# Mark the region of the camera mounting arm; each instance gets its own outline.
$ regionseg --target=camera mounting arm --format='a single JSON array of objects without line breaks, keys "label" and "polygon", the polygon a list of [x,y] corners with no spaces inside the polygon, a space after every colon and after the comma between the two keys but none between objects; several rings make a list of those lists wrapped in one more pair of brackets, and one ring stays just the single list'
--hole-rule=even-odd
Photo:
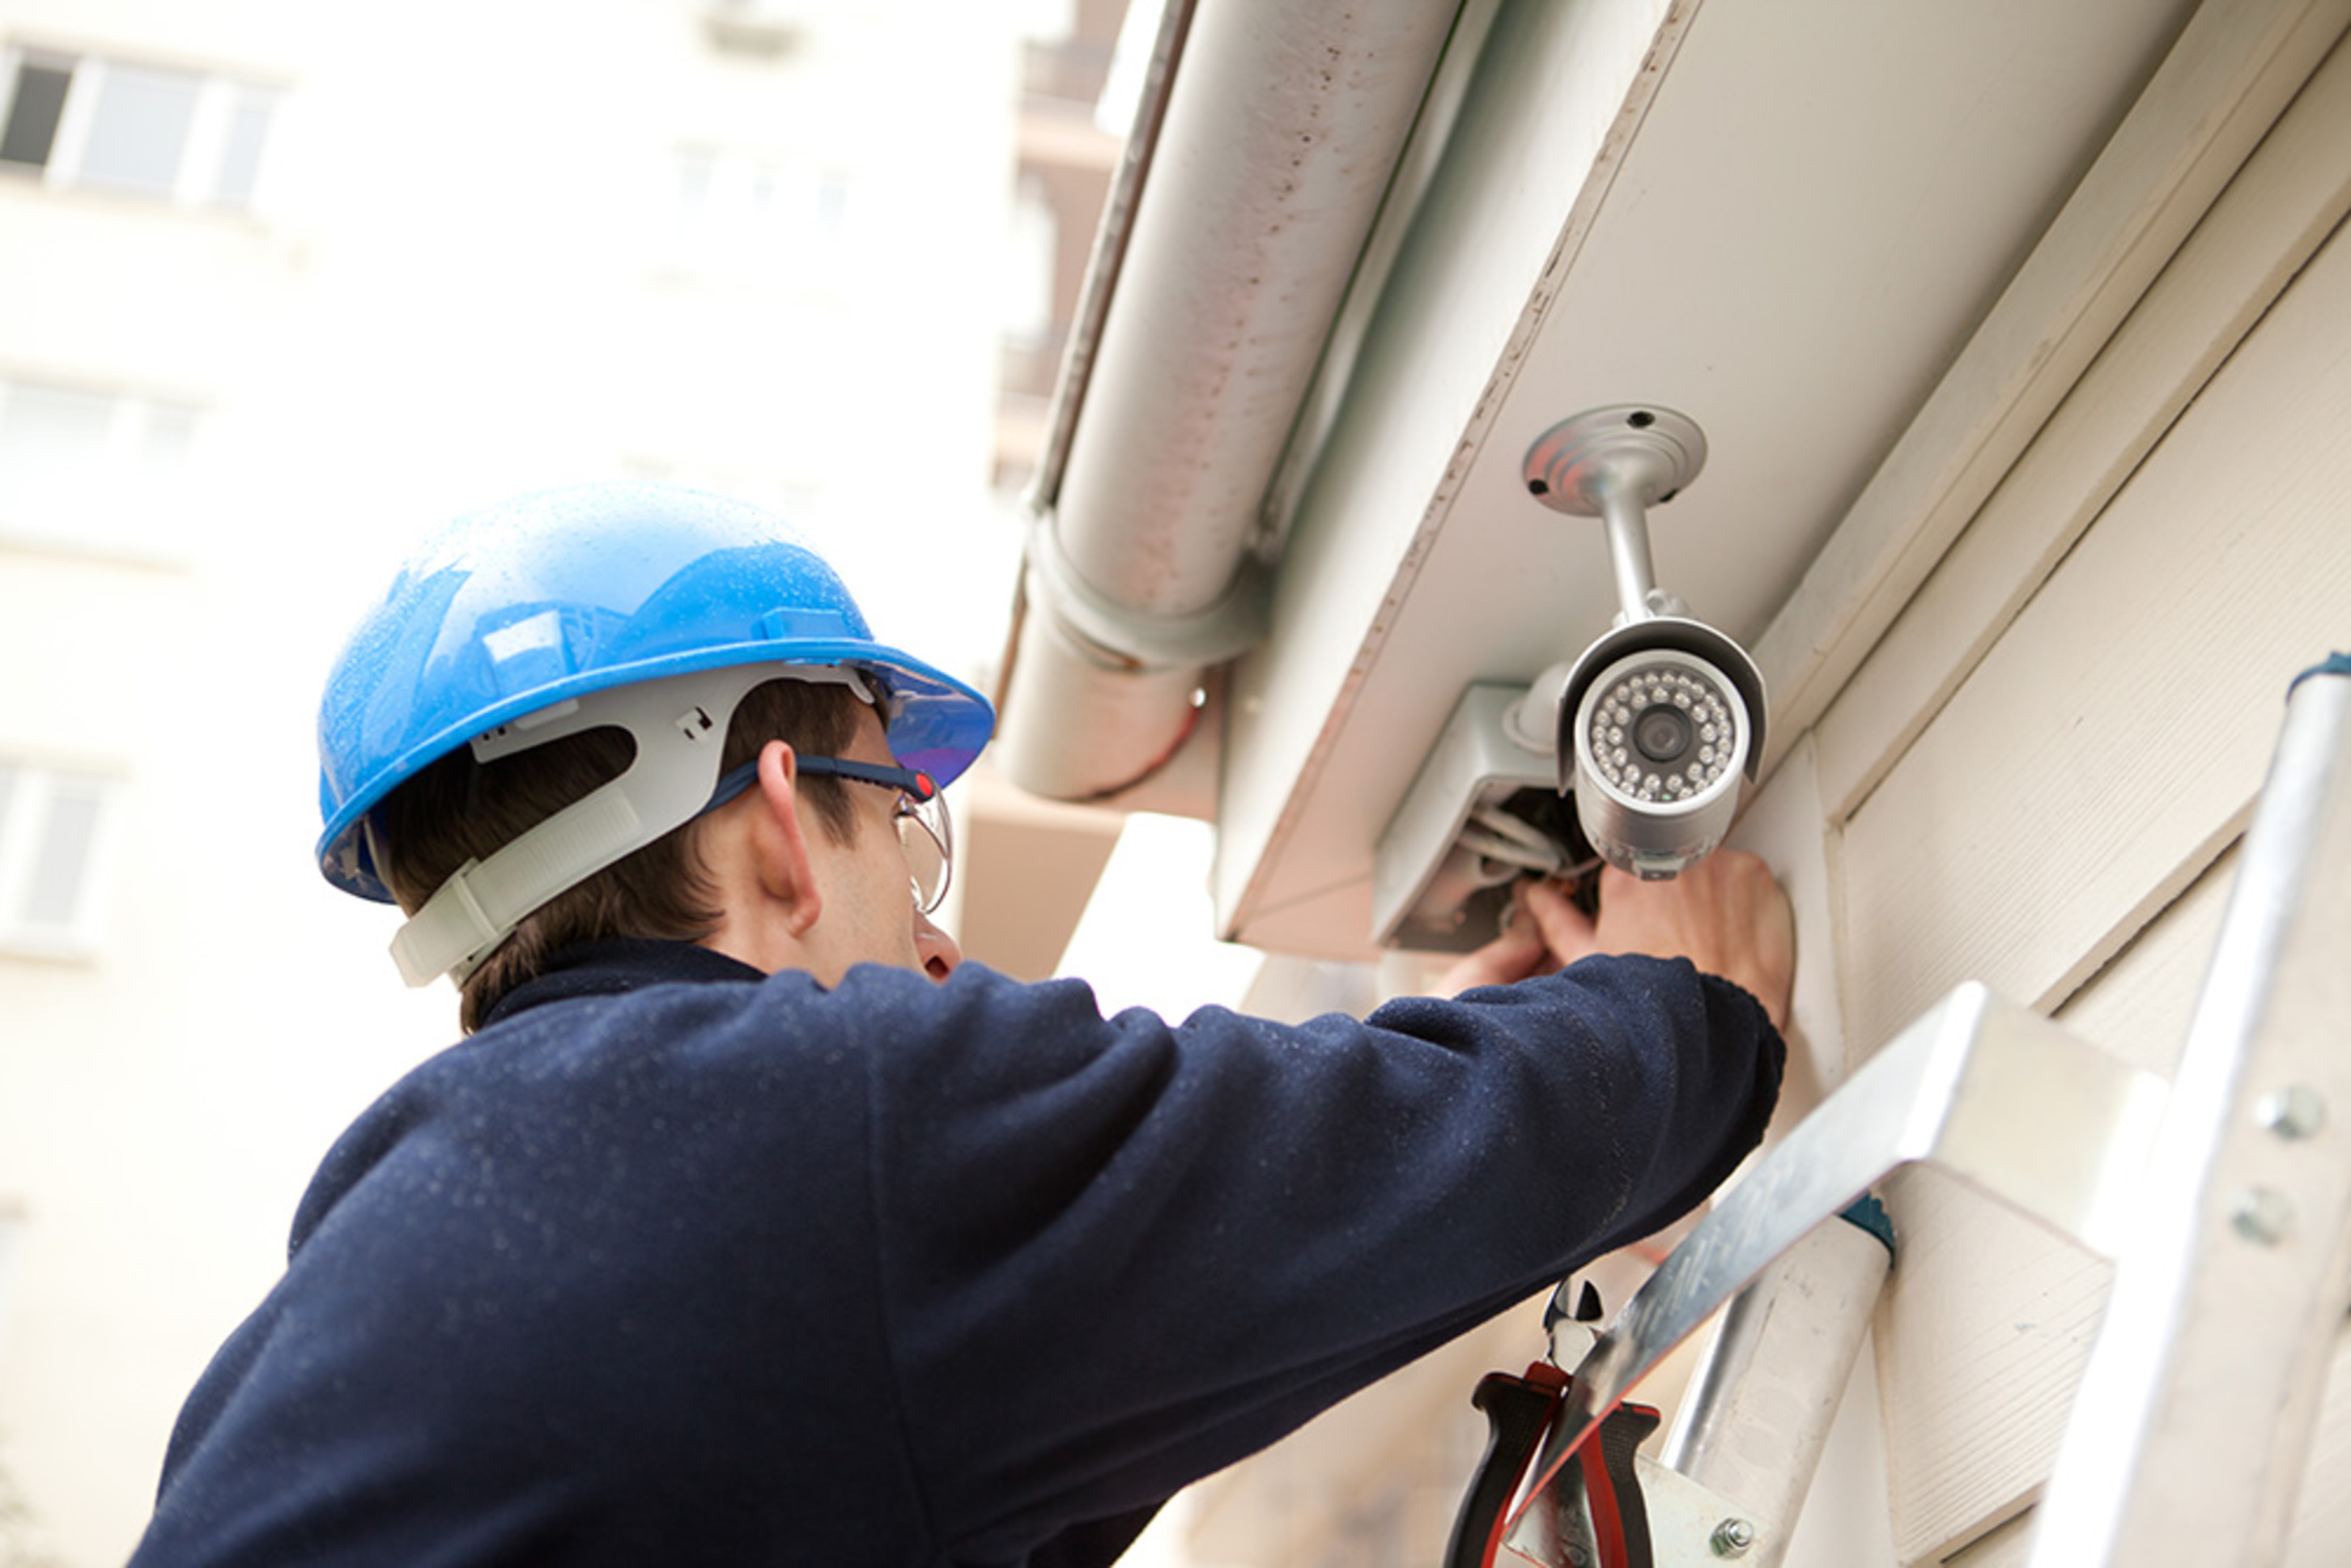
[{"label": "camera mounting arm", "polygon": [[1552,716],[1560,792],[1576,794],[1578,820],[1593,846],[1613,863],[1645,878],[1671,877],[1718,846],[1736,809],[1739,777],[1756,778],[1761,760],[1767,706],[1761,674],[1748,654],[1726,635],[1689,617],[1684,601],[1656,586],[1646,508],[1669,501],[1698,476],[1707,457],[1705,437],[1695,423],[1674,411],[1645,405],[1617,405],[1592,410],[1553,425],[1529,449],[1522,470],[1529,493],[1553,511],[1600,518],[1604,525],[1620,611],[1611,627],[1571,665]]}]

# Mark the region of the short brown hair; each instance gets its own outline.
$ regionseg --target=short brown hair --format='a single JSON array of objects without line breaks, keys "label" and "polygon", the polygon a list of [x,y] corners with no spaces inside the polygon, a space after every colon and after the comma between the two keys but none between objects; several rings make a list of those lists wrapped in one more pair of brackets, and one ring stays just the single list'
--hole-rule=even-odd
[{"label": "short brown hair", "polygon": [[[623,773],[633,758],[634,743],[624,729],[604,727],[484,764],[465,746],[431,764],[392,793],[378,810],[378,841],[387,862],[381,874],[402,909],[412,915],[466,861],[486,858],[524,831]],[[551,954],[580,943],[622,936],[697,941],[716,928],[721,916],[699,848],[701,820],[673,830],[558,895],[524,919],[461,987],[460,1028],[475,1031],[507,992],[538,974]],[[845,688],[778,678],[752,689],[737,706],[722,751],[720,773],[753,761],[767,740],[779,737],[808,756],[836,756],[852,739],[861,702]],[[801,775],[797,789],[832,840],[847,844],[856,833],[856,813],[841,779]]]}]

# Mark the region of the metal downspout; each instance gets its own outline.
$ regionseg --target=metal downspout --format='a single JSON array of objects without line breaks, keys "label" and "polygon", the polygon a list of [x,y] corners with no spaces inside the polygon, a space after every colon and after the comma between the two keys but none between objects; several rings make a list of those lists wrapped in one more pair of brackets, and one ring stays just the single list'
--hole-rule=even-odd
[{"label": "metal downspout", "polygon": [[[1143,108],[1091,265],[1079,327],[1056,393],[999,704],[998,767],[1017,785],[1050,799],[1094,800],[1118,796],[1165,768],[1199,724],[1199,695],[1211,673],[1265,633],[1265,497],[1384,193],[1452,27],[1457,6],[1421,0],[1170,0]],[[1207,815],[1205,799],[1169,806]]]}]

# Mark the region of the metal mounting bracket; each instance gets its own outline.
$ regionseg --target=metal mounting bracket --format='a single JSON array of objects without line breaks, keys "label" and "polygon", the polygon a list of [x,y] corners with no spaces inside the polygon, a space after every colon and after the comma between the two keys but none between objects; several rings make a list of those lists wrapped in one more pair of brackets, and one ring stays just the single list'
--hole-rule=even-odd
[{"label": "metal mounting bracket", "polygon": [[1625,404],[1593,409],[1555,423],[1536,441],[1523,459],[1522,476],[1530,494],[1549,508],[1571,515],[1600,517],[1604,521],[1624,622],[1685,612],[1685,605],[1656,586],[1645,508],[1667,503],[1695,479],[1704,465],[1708,449],[1700,428],[1684,414],[1651,405]]}]

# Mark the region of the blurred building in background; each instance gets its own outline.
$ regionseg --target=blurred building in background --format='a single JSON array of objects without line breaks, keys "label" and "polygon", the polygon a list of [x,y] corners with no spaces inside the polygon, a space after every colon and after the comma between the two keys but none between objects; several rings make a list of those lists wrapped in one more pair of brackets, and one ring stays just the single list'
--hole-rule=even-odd
[{"label": "blurred building in background", "polygon": [[[1034,30],[1022,46],[1006,293],[1002,307],[991,484],[1018,526],[1026,514],[1026,494],[1043,454],[1060,369],[1079,313],[1097,225],[1118,166],[1158,7],[1142,4],[1130,21],[1127,0],[1068,0],[1065,28]],[[1008,786],[985,754],[957,790],[963,830],[957,930],[968,956],[1021,978],[1044,978],[1061,969],[1127,821],[1123,812],[1044,801]],[[1140,826],[1137,839],[1173,832],[1199,865],[1187,872],[1194,889],[1205,885],[1206,826],[1161,823]],[[1150,940],[1149,934],[1104,928],[1116,920],[1114,888],[1084,946],[1093,949]],[[1206,938],[1210,923],[1204,897],[1181,908],[1196,938]],[[1132,873],[1145,881],[1159,873],[1155,861]],[[1007,621],[1001,614],[990,628],[1001,643]],[[1009,576],[1000,610],[1009,613]]]},{"label": "blurred building in background", "polygon": [[1132,78],[1149,43],[1157,7],[1141,5],[1130,26],[1127,0],[1070,0],[1070,27],[1055,37],[1033,37],[1024,45],[1017,146],[1014,232],[1017,256],[1005,308],[994,481],[1003,490],[1020,490],[1033,473],[1045,433],[1050,402],[1075,319],[1098,221],[1118,165],[1135,96]]}]

